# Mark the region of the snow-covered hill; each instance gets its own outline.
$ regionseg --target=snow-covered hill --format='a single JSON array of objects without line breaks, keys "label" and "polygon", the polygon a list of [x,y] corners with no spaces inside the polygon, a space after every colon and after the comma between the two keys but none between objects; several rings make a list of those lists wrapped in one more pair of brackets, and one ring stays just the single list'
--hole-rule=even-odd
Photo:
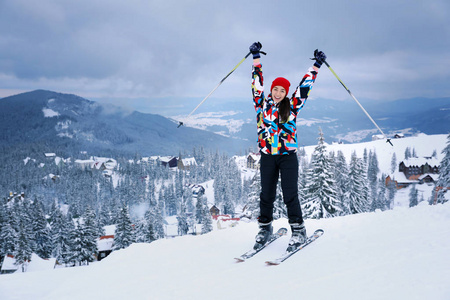
[{"label": "snow-covered hill", "polygon": [[[413,208],[397,208],[391,211],[360,214],[336,218],[305,221],[310,234],[315,228],[324,228],[325,234],[319,240],[292,257],[280,266],[272,267],[265,266],[264,261],[275,257],[284,251],[289,238],[284,236],[252,259],[244,263],[236,263],[233,258],[251,247],[257,230],[257,224],[241,222],[235,227],[215,231],[202,236],[186,236],[173,239],[159,240],[150,244],[135,244],[126,249],[115,252],[105,259],[90,266],[6,275],[0,277],[0,291],[2,300],[29,299],[194,299],[344,299],[435,299],[450,299],[450,261],[448,257],[450,246],[450,204],[431,206],[423,203]],[[287,226],[287,220],[277,220],[274,227]]]}]

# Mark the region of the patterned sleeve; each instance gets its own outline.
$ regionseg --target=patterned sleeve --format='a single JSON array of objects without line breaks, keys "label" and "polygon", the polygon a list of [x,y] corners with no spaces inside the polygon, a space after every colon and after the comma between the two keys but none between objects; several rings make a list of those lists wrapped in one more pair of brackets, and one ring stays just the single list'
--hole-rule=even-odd
[{"label": "patterned sleeve", "polygon": [[299,111],[304,105],[308,97],[314,83],[316,79],[317,73],[311,66],[307,72],[302,79],[295,91],[291,100],[291,113],[291,117],[296,118]]},{"label": "patterned sleeve", "polygon": [[253,66],[252,77],[252,90],[253,98],[255,109],[258,113],[260,108],[262,108],[264,101],[264,90],[263,81],[262,66],[263,65],[259,64]]}]

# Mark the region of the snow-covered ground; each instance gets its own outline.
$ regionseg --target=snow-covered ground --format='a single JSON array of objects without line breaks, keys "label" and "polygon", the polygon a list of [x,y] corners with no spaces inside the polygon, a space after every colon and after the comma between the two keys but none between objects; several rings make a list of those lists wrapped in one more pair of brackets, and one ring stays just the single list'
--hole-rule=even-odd
[{"label": "snow-covered ground", "polygon": [[[224,299],[394,299],[450,299],[450,262],[448,255],[450,247],[450,203],[442,205],[430,206],[423,203],[413,208],[397,208],[391,211],[368,213],[328,219],[305,221],[310,234],[315,228],[323,228],[326,232],[321,238],[279,266],[266,266],[263,261],[276,257],[284,251],[288,241],[288,236],[281,238],[246,263],[236,263],[233,258],[251,248],[257,229],[257,224],[240,222],[237,226],[223,230],[216,230],[203,236],[190,236],[159,240],[150,244],[135,244],[126,249],[114,252],[105,259],[89,266],[5,275],[0,276],[0,292],[2,300],[25,299]],[[275,228],[288,225],[286,220],[275,221]]]},{"label": "snow-covered ground", "polygon": [[[450,201],[443,205],[429,206],[426,200],[414,208],[409,208],[409,189],[401,189],[396,196],[393,210],[317,220],[305,220],[309,234],[319,227],[325,230],[325,235],[278,267],[265,266],[264,261],[275,258],[283,252],[287,245],[289,237],[283,237],[246,263],[237,263],[232,259],[252,247],[257,230],[257,223],[234,222],[232,227],[226,222],[214,223],[215,231],[201,236],[188,236],[159,240],[150,244],[135,244],[126,249],[114,252],[103,260],[84,267],[45,269],[0,276],[0,300],[21,299],[227,299],[231,298],[246,299],[436,299],[450,299],[450,262],[448,255],[450,248]],[[430,156],[436,149],[438,161],[442,159],[441,151],[446,145],[446,135],[422,136],[393,140],[394,148],[382,141],[348,145],[328,145],[328,151],[342,150],[349,163],[351,152],[356,151],[358,157],[362,157],[364,149],[368,151],[376,149],[381,173],[389,174],[392,153],[397,153],[397,163],[403,160],[406,147],[415,148],[417,156]],[[251,178],[255,171],[245,167],[245,157],[236,158],[243,178]],[[205,187],[208,203],[214,203],[213,180],[201,184]],[[424,184],[416,186],[427,201],[432,194],[433,187]],[[275,221],[274,227],[288,227],[286,219]],[[311,146],[304,149],[309,156],[315,148]]]}]

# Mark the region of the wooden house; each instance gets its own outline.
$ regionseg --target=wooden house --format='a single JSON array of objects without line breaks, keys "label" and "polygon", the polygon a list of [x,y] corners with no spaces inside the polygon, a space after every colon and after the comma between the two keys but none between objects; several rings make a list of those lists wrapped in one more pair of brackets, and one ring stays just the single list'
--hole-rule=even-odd
[{"label": "wooden house", "polygon": [[214,204],[210,209],[210,214],[213,216],[219,215],[220,213],[220,209],[218,209]]}]

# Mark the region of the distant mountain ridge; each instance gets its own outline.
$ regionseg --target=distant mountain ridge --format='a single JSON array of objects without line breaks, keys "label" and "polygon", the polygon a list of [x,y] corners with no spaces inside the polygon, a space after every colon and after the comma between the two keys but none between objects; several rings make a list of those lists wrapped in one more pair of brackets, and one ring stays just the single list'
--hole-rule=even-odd
[{"label": "distant mountain ridge", "polygon": [[186,151],[191,152],[195,146],[197,149],[214,150],[219,149],[232,153],[238,152],[243,146],[241,141],[222,136],[214,133],[184,126],[177,130],[177,123],[160,115],[141,113],[136,111],[129,113],[119,109],[106,112],[102,105],[75,95],[58,93],[44,90],[37,90],[0,99],[0,145],[9,149],[22,149],[31,145],[40,149],[54,152],[58,150],[68,155],[80,151],[105,154],[112,153],[117,154],[164,155],[177,155]]}]

